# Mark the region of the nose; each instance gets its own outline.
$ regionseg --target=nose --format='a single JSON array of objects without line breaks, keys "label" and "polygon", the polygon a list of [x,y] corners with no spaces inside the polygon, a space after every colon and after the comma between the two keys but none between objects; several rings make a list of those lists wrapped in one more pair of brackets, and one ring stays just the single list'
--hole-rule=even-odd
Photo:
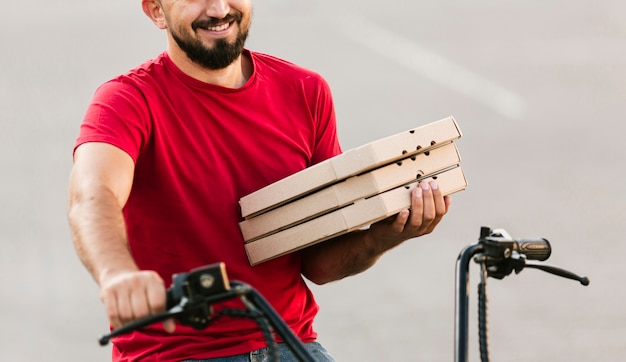
[{"label": "nose", "polygon": [[227,0],[207,0],[206,15],[213,18],[221,19],[225,17],[230,13],[230,7]]}]

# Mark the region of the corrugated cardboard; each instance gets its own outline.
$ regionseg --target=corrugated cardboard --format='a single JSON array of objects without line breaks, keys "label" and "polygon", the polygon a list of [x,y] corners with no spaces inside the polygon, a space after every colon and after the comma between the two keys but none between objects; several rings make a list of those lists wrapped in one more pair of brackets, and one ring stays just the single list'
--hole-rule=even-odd
[{"label": "corrugated cardboard", "polygon": [[308,168],[269,185],[259,190],[241,198],[239,202],[243,218],[249,218],[330,185],[350,177],[434,148],[442,144],[451,142],[461,137],[461,133],[453,117],[449,117],[438,121],[366,144]]},{"label": "corrugated cardboard", "polygon": [[241,222],[240,227],[245,241],[249,242],[334,210],[352,203],[357,200],[369,197],[416,180],[420,180],[440,171],[458,165],[461,160],[455,144],[451,142],[424,153],[421,153],[363,174],[357,175],[281,206]]},{"label": "corrugated cardboard", "polygon": [[[345,207],[249,243],[244,244],[251,266],[315,244],[364,227],[398,213],[402,210],[410,207],[410,199],[411,189],[417,186],[417,181],[409,185],[396,188],[369,198],[363,199]],[[454,167],[435,176],[441,190],[446,195],[465,189],[467,184],[463,173],[460,167]]]}]

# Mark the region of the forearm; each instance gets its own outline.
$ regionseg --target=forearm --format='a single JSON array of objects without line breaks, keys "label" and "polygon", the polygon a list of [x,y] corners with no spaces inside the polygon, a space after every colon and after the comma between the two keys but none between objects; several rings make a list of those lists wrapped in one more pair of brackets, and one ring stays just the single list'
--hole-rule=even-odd
[{"label": "forearm", "polygon": [[121,271],[138,270],[129,250],[121,207],[112,193],[105,188],[101,188],[73,194],[70,200],[68,217],[72,232],[73,240],[77,254],[98,284],[101,284],[103,279]]},{"label": "forearm", "polygon": [[400,241],[376,241],[368,230],[358,230],[310,247],[303,251],[302,266],[303,275],[316,284],[323,284],[361,273],[369,268],[388,250],[400,244]]},{"label": "forearm", "polygon": [[[73,239],[77,253],[100,287],[100,297],[103,302],[111,325],[116,328],[152,314],[162,312],[165,307],[165,287],[163,281],[155,271],[140,271],[133,259],[128,244],[122,210],[116,197],[104,187],[90,188],[88,193],[73,193],[70,199],[69,220],[73,233]],[[175,329],[174,324],[171,320],[164,323],[165,330],[171,332]]]},{"label": "forearm", "polygon": [[357,274],[366,270],[370,267],[387,251],[397,246],[406,240],[431,233],[447,212],[450,202],[449,196],[444,197],[440,191],[437,184],[433,182],[429,184],[422,183],[411,192],[411,209],[402,210],[395,216],[371,225],[367,230],[359,230],[313,246],[306,249],[302,252],[302,274],[316,284],[322,284]]},{"label": "forearm", "polygon": [[[74,156],[75,160],[70,180],[68,217],[77,254],[100,287],[100,296],[112,327],[117,328],[133,321],[164,310],[166,301],[165,287],[162,278],[154,271],[139,270],[130,251],[123,214],[123,208],[127,201],[133,184],[134,162],[128,154],[114,146],[103,143],[87,143],[78,147]],[[170,331],[174,330],[173,323],[169,322],[165,328]]]}]

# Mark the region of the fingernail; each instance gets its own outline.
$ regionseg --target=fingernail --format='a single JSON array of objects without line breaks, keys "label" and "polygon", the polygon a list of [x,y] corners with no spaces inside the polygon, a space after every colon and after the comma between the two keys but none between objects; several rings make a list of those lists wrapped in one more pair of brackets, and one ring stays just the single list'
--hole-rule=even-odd
[{"label": "fingernail", "polygon": [[420,184],[422,189],[424,190],[428,190],[429,188],[429,187],[428,183],[424,182]]},{"label": "fingernail", "polygon": [[435,190],[438,189],[438,185],[437,182],[433,181],[431,181],[430,184],[431,189]]}]

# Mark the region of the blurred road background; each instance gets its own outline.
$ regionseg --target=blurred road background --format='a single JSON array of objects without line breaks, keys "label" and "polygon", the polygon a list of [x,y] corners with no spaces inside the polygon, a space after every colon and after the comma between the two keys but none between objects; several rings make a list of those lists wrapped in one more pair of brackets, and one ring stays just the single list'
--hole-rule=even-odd
[{"label": "blurred road background", "polygon": [[[454,197],[450,213],[433,235],[410,241],[387,254],[374,268],[359,276],[314,289],[322,309],[316,324],[321,340],[339,361],[451,361],[453,356],[454,268],[457,255],[465,245],[476,242],[481,224],[506,230],[515,237],[546,237],[554,248],[549,262],[591,277],[590,287],[533,270],[489,283],[489,332],[493,361],[622,361],[626,346],[625,279],[626,155],[624,151],[626,80],[626,4],[622,0],[472,1],[254,0],[255,16],[248,48],[270,53],[318,71],[328,80],[334,92],[341,139],[346,150],[453,114],[465,135],[458,143],[470,187]],[[62,0],[54,2],[37,0],[27,2],[7,1],[0,29],[0,170],[0,276],[0,361],[108,361],[110,349],[97,346],[97,338],[108,329],[95,285],[74,254],[65,215],[67,187],[73,142],[87,104],[97,85],[155,56],[165,48],[165,37],[142,13],[139,1]],[[475,319],[471,314],[471,361],[478,360]],[[471,296],[474,309],[476,273],[472,275]]]}]

